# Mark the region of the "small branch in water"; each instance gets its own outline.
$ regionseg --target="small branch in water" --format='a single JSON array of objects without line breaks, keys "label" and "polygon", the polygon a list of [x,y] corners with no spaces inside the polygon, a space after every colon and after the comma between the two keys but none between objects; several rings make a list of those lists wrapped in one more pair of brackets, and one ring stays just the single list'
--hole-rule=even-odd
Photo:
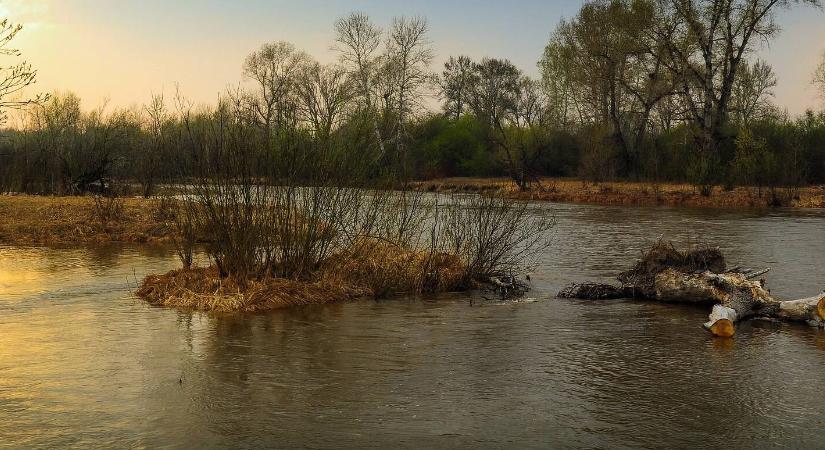
[{"label": "small branch in water", "polygon": [[488,290],[498,294],[501,300],[509,300],[523,297],[530,290],[530,286],[526,282],[522,281],[513,275],[508,276],[500,276],[502,277],[493,276],[489,277],[489,285]]}]

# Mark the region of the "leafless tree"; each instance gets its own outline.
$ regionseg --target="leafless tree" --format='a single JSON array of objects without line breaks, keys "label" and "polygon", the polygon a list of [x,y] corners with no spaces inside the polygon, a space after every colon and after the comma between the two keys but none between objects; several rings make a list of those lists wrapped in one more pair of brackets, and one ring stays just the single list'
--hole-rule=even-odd
[{"label": "leafless tree", "polygon": [[386,60],[392,69],[392,76],[395,85],[396,99],[395,111],[396,117],[395,143],[402,168],[402,176],[406,178],[407,149],[406,144],[408,137],[406,125],[410,118],[421,105],[422,90],[433,78],[429,68],[434,55],[427,37],[428,25],[426,19],[419,17],[410,18],[402,17],[394,19],[388,36]]},{"label": "leafless tree", "polygon": [[165,150],[168,143],[168,125],[170,117],[163,95],[153,95],[150,103],[144,107],[146,114],[145,130],[146,135],[140,148],[134,148],[136,154],[132,155],[135,165],[134,170],[137,178],[142,188],[142,194],[146,199],[152,195],[157,184]]},{"label": "leafless tree", "polygon": [[[4,123],[8,117],[6,111],[10,109],[20,109],[26,106],[42,102],[48,98],[46,94],[38,94],[32,98],[24,99],[19,96],[25,88],[36,83],[37,71],[24,61],[7,67],[0,67],[0,123]],[[20,51],[9,47],[10,43],[22,29],[22,25],[10,23],[8,19],[3,19],[0,23],[0,55],[17,57],[21,55]]]},{"label": "leafless tree", "polygon": [[302,68],[300,76],[296,86],[300,101],[300,108],[303,119],[309,125],[316,137],[322,140],[328,139],[331,133],[343,118],[347,104],[352,96],[350,92],[352,87],[343,68],[336,65],[325,65],[315,62],[309,62]]},{"label": "leafless tree", "polygon": [[458,57],[450,57],[444,66],[444,70],[438,80],[440,89],[441,98],[444,103],[445,114],[454,120],[458,120],[465,112],[469,108],[467,98],[474,79],[475,73],[473,69],[474,63],[468,56],[460,56]]},{"label": "leafless tree", "polygon": [[337,49],[340,55],[341,60],[349,72],[357,81],[360,96],[366,110],[372,116],[371,120],[375,139],[379,149],[379,158],[385,154],[385,145],[377,115],[373,89],[373,81],[378,65],[378,50],[382,40],[382,30],[374,24],[365,13],[354,12],[335,23]]},{"label": "leafless tree", "polygon": [[285,42],[267,43],[258,50],[249,55],[244,62],[243,69],[244,76],[255,82],[255,90],[249,99],[251,108],[255,113],[257,119],[268,133],[281,127],[290,111],[296,76],[302,64],[308,60],[308,56],[303,52],[296,50],[293,44]]},{"label": "leafless tree", "polygon": [[[664,60],[676,77],[682,81],[681,92],[692,122],[699,128],[698,140],[700,151],[699,157],[704,160],[713,157],[723,136],[722,128],[728,123],[735,84],[742,71],[743,64],[759,40],[768,40],[780,30],[774,19],[774,13],[779,8],[786,7],[794,3],[820,4],[819,0],[657,0],[660,12],[656,31],[666,48],[668,57]],[[711,182],[709,173],[700,173],[696,182],[703,184]]]},{"label": "leafless tree", "polygon": [[815,71],[814,76],[813,82],[819,89],[824,99],[825,97],[825,53],[822,54],[822,60]]},{"label": "leafless tree", "polygon": [[752,64],[744,62],[741,68],[741,73],[734,84],[731,103],[731,111],[736,121],[740,124],[747,126],[753,121],[765,119],[777,115],[777,109],[770,100],[774,95],[773,89],[777,84],[776,76],[771,66],[764,61],[758,60]]}]

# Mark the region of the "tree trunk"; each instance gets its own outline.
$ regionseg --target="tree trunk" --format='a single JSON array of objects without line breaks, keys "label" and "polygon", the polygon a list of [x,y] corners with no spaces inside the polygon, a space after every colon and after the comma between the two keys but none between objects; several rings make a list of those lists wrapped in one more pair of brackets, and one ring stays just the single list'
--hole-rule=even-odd
[{"label": "tree trunk", "polygon": [[761,317],[793,322],[799,322],[814,326],[825,328],[825,293],[805,299],[784,301],[775,298],[763,287],[763,281],[753,280],[768,271],[731,271],[723,273],[714,273],[709,271],[686,273],[669,268],[655,275],[653,292],[626,284],[619,287],[605,285],[585,284],[568,287],[558,296],[563,298],[602,299],[628,297],[641,294],[642,298],[663,302],[703,305],[714,305],[708,320],[703,327],[717,337],[733,337],[738,322],[754,317]]}]

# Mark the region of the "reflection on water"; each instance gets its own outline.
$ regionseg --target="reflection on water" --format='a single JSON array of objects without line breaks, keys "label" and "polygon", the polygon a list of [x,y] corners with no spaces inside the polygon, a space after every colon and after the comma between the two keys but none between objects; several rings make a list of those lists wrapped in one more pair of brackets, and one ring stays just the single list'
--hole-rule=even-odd
[{"label": "reflection on water", "polygon": [[551,299],[558,288],[570,281],[611,277],[661,234],[682,243],[707,241],[719,243],[734,262],[775,268],[768,280],[776,295],[799,298],[822,290],[825,268],[817,259],[825,252],[825,215],[819,212],[737,213],[558,205],[553,249],[542,257],[533,278],[538,302],[499,306],[470,306],[469,296],[359,302],[243,316],[192,314],[150,307],[130,297],[137,278],[177,266],[170,249],[111,246],[61,249],[0,248],[0,443],[16,446],[230,446],[257,447],[390,445],[500,447],[510,445],[584,447],[683,447],[697,443],[710,447],[819,446],[825,411],[825,333],[801,326],[754,322],[741,326],[736,340],[713,340],[699,328],[707,312],[694,308],[619,301],[592,303]]}]

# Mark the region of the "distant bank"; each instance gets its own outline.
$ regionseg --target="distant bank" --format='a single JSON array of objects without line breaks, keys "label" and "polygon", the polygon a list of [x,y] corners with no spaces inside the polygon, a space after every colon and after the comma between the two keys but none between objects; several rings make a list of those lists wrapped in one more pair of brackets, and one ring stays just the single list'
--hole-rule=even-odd
[{"label": "distant bank", "polygon": [[825,186],[810,186],[798,188],[779,188],[737,187],[728,190],[720,186],[715,187],[705,196],[698,187],[687,184],[679,184],[640,182],[601,182],[597,183],[567,178],[543,178],[533,184],[529,191],[521,191],[509,178],[446,178],[411,183],[411,189],[424,191],[441,192],[493,193],[516,199],[570,203],[634,206],[665,206],[730,209],[786,207],[801,208],[825,208]]}]

